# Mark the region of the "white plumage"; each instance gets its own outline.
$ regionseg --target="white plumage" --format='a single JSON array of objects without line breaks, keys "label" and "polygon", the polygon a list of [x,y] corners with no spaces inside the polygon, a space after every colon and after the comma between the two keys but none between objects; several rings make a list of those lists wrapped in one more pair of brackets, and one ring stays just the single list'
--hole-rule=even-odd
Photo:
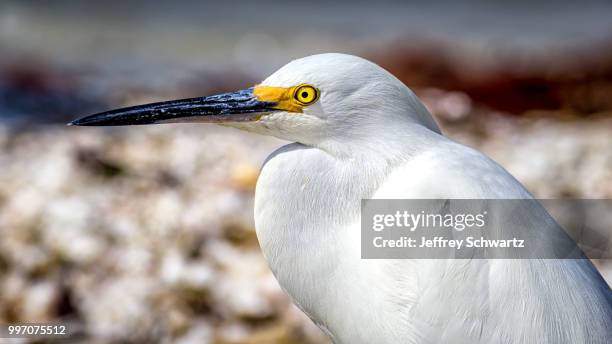
[{"label": "white plumage", "polygon": [[[349,344],[366,343],[609,343],[612,337],[612,295],[608,286],[588,260],[360,260],[360,199],[368,198],[531,198],[523,186],[501,167],[479,152],[451,141],[443,136],[427,110],[407,87],[379,66],[358,57],[340,54],[324,54],[303,58],[289,63],[264,81],[263,85],[287,87],[308,82],[321,90],[321,99],[315,104],[305,108],[302,114],[275,112],[255,122],[230,124],[240,128],[296,142],[282,147],[268,157],[257,183],[255,213],[257,234],[264,254],[280,284],[298,306],[337,343]],[[533,231],[546,230],[546,224],[533,223]]]},{"label": "white plumage", "polygon": [[[607,343],[612,341],[612,294],[609,287],[588,260],[499,259],[495,260],[368,260],[360,258],[360,205],[363,198],[428,199],[531,199],[523,186],[501,167],[481,153],[445,138],[428,112],[418,99],[404,84],[380,67],[361,58],[339,54],[323,54],[292,61],[254,88],[225,94],[149,104],[104,112],[75,120],[70,124],[94,126],[147,124],[188,121],[215,122],[296,142],[278,149],[266,161],[257,184],[255,208],[256,229],[262,250],[275,276],[297,305],[338,344],[455,343]],[[558,229],[543,208],[534,205],[518,217],[494,230],[552,238]],[[559,247],[551,242],[544,249]]]}]

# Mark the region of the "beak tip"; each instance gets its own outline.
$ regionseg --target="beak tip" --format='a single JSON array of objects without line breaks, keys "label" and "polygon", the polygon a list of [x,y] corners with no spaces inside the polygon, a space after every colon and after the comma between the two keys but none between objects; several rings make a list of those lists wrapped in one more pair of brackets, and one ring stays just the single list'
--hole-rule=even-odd
[{"label": "beak tip", "polygon": [[84,117],[76,119],[66,124],[68,126],[94,126],[99,125],[101,124],[97,122],[88,116],[89,117]]},{"label": "beak tip", "polygon": [[66,124],[68,126],[79,126],[83,125],[83,121],[79,118],[80,119],[76,119]]}]

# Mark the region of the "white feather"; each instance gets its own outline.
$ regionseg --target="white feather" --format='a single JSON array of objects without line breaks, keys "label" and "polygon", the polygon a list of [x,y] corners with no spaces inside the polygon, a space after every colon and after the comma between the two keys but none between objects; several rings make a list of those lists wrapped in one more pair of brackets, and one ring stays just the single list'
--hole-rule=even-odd
[{"label": "white feather", "polygon": [[[257,234],[264,254],[278,281],[297,305],[337,343],[349,344],[372,343],[608,343],[612,337],[611,290],[588,260],[360,260],[360,200],[367,198],[531,198],[530,194],[504,169],[480,153],[445,138],[416,96],[401,82],[377,65],[357,57],[338,54],[324,54],[293,61],[263,82],[268,85],[285,87],[309,82],[321,90],[321,100],[301,114],[276,113],[250,125],[246,129],[297,142],[280,148],[267,159],[257,184],[255,211]],[[533,230],[548,230],[546,221],[533,224]]]}]

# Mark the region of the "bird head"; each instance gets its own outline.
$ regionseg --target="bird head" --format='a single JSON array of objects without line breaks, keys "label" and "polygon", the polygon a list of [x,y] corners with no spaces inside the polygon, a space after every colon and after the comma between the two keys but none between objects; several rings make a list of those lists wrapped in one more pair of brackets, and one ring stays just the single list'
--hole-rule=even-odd
[{"label": "bird head", "polygon": [[439,129],[427,111],[410,89],[383,68],[367,60],[351,55],[331,53],[310,56],[292,61],[255,86],[234,92],[202,97],[162,102],[117,109],[80,118],[69,124],[84,126],[112,126],[186,122],[216,123],[315,146],[331,140],[337,142],[366,137],[374,132],[399,130],[403,124],[417,124],[439,133]]}]

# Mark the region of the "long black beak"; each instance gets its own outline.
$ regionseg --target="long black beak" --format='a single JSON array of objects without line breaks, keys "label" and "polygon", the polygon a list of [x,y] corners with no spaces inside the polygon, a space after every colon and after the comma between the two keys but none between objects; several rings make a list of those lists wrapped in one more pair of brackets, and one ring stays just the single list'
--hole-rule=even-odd
[{"label": "long black beak", "polygon": [[162,123],[185,122],[230,122],[251,121],[256,119],[263,114],[275,111],[274,107],[276,103],[259,101],[253,94],[253,87],[245,90],[210,96],[162,102],[123,108],[86,116],[73,121],[68,125],[89,126],[109,126],[140,125]]}]

